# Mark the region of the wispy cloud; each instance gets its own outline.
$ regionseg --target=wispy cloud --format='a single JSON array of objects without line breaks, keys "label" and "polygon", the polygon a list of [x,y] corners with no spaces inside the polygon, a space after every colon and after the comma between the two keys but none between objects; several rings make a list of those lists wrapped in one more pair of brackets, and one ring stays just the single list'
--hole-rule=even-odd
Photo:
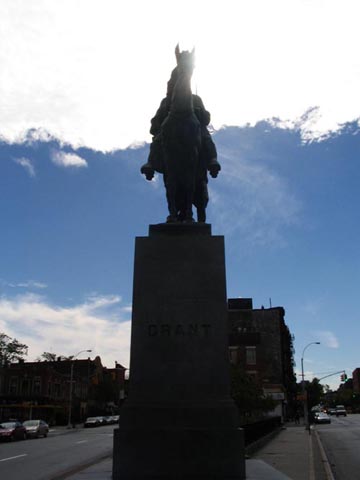
[{"label": "wispy cloud", "polygon": [[123,313],[120,296],[102,296],[87,298],[83,303],[70,307],[52,304],[43,296],[28,293],[11,298],[4,297],[0,298],[0,330],[12,337],[16,338],[29,346],[29,360],[33,360],[51,348],[56,353],[60,355],[71,355],[82,349],[92,349],[92,356],[99,355],[106,366],[113,366],[116,360],[125,365],[129,365],[130,323],[129,315]]},{"label": "wispy cloud", "polygon": [[329,331],[319,331],[315,332],[316,336],[324,346],[335,349],[339,348],[339,342],[337,338],[333,332]]},{"label": "wispy cloud", "polygon": [[281,245],[285,243],[282,230],[287,227],[298,224],[301,214],[301,203],[290,190],[286,180],[265,165],[247,160],[237,151],[224,150],[220,154],[220,160],[223,164],[223,168],[220,174],[222,178],[222,185],[225,185],[226,193],[222,192],[222,188],[215,183],[211,183],[210,201],[221,230],[228,234],[238,234],[245,240],[258,245],[274,244]]},{"label": "wispy cloud", "polygon": [[28,158],[22,157],[20,158],[15,158],[12,160],[16,161],[14,162],[20,165],[26,170],[30,177],[35,177],[35,169],[32,163]]},{"label": "wispy cloud", "polygon": [[44,283],[32,280],[30,280],[22,282],[11,282],[1,279],[0,280],[0,284],[7,287],[14,288],[19,288],[40,289],[46,289],[47,285]]},{"label": "wispy cloud", "polygon": [[88,167],[86,160],[76,154],[72,153],[68,153],[61,151],[52,151],[51,155],[51,159],[54,164],[60,167],[66,167],[64,168],[71,167],[75,168]]}]

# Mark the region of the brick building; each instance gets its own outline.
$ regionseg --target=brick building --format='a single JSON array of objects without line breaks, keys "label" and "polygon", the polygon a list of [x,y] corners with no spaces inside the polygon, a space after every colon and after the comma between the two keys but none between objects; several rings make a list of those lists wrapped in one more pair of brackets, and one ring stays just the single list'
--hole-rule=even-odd
[{"label": "brick building", "polygon": [[360,394],[360,368],[356,368],[352,373],[353,387],[353,392],[356,394]]},{"label": "brick building", "polygon": [[[53,424],[65,423],[68,417],[69,407],[71,366],[73,366],[72,416],[75,421],[83,421],[85,417],[92,413],[101,414],[107,407],[107,402],[114,408],[118,408],[124,387],[125,368],[118,364],[112,369],[108,369],[102,365],[100,357],[96,356],[94,360],[88,359],[67,360],[60,357],[54,361],[27,362],[23,361],[0,367],[0,419],[6,419],[12,417],[22,420],[30,418],[41,418]],[[108,385],[108,398],[100,395],[103,385]]]},{"label": "brick building", "polygon": [[241,365],[247,374],[253,377],[261,386],[265,395],[273,398],[277,404],[273,414],[285,417],[290,413],[296,397],[296,380],[294,372],[294,359],[293,338],[284,320],[285,312],[284,307],[253,309],[252,299],[235,298],[228,300],[229,340],[229,350],[230,362],[235,365]]}]

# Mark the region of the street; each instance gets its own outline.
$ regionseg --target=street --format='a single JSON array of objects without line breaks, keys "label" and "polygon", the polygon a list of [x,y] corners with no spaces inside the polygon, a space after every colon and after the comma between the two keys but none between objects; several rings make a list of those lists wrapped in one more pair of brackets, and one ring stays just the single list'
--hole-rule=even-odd
[{"label": "street", "polygon": [[333,474],[336,480],[360,480],[360,457],[359,453],[360,445],[360,414],[351,414],[345,417],[341,416],[340,417],[332,416],[330,425],[317,425],[316,428],[319,434],[322,443],[329,460]]},{"label": "street", "polygon": [[6,443],[0,443],[0,479],[19,480],[26,478],[33,480],[54,480],[60,478],[64,473],[82,466],[112,453],[113,435],[114,425],[87,429],[68,430],[54,427],[47,438],[31,439]]}]

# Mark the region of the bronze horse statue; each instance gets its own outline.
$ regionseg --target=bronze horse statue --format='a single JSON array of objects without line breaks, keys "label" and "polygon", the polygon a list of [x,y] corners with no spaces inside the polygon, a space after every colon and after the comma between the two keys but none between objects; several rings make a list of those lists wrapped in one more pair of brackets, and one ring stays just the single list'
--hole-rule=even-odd
[{"label": "bronze horse statue", "polygon": [[182,221],[187,222],[193,222],[192,210],[199,162],[199,154],[201,147],[201,128],[200,123],[194,111],[191,82],[194,66],[194,50],[180,52],[178,44],[175,51],[177,63],[177,76],[172,92],[169,114],[162,124],[161,131],[164,165],[164,180],[169,212],[167,223]]}]

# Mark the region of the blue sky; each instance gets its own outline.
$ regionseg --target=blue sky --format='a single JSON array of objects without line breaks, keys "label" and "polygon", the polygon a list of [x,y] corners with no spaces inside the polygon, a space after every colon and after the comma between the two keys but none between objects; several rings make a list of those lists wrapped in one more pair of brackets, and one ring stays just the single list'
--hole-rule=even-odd
[{"label": "blue sky", "polygon": [[[148,145],[104,154],[87,148],[74,149],[53,139],[29,141],[16,144],[0,143],[1,213],[1,276],[0,329],[30,345],[29,359],[48,349],[65,355],[90,347],[109,364],[116,360],[128,365],[129,322],[131,315],[132,275],[135,236],[147,235],[148,224],[163,222],[167,215],[162,181],[159,177],[152,183],[145,181],[138,171],[147,156]],[[224,128],[214,134],[222,169],[218,179],[210,181],[211,202],[208,208],[208,218],[214,234],[225,235],[228,297],[253,297],[255,307],[268,306],[270,297],[273,306],[285,306],[287,323],[294,335],[298,369],[302,349],[308,342],[321,341],[321,345],[307,350],[305,367],[309,374],[345,370],[349,373],[358,366],[358,336],[360,332],[357,306],[359,282],[359,170],[360,130],[354,121],[322,141],[303,142],[300,129],[286,129],[275,120],[260,122],[254,126]]]},{"label": "blue sky", "polygon": [[[360,10],[357,0],[310,0],[202,1],[184,0],[171,22],[162,21],[169,8],[169,0],[123,2],[91,0],[18,0],[1,1],[0,57],[2,68],[0,86],[0,330],[29,344],[29,360],[46,351],[70,355],[90,347],[109,367],[116,360],[128,366],[134,243],[135,236],[147,235],[148,224],[163,222],[167,214],[161,177],[147,183],[138,170],[147,158],[150,120],[165,93],[167,80],[174,65],[174,47],[178,41],[182,49],[196,47],[196,67],[192,84],[212,114],[213,135],[223,169],[217,180],[211,180],[208,216],[214,234],[225,235],[228,297],[254,297],[254,307],[283,305],[287,322],[295,338],[297,370],[303,347],[314,340],[322,343],[307,350],[305,361],[306,378],[344,369],[350,374],[359,364],[357,341],[359,334],[357,302],[359,285],[359,102],[360,62],[358,54],[358,21]],[[326,382],[337,388],[338,376]]]}]

